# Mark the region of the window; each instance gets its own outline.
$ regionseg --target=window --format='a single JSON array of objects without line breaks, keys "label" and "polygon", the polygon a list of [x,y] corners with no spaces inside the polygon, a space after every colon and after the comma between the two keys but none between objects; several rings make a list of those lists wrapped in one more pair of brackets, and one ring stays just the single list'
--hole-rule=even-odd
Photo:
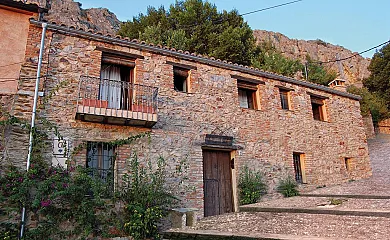
[{"label": "window", "polygon": [[114,176],[113,171],[114,162],[115,158],[115,148],[107,143],[93,142],[87,142],[87,156],[86,167],[92,170],[90,172],[92,176],[97,176],[106,182],[113,181]]},{"label": "window", "polygon": [[328,119],[326,119],[324,99],[318,97],[312,96],[311,97],[311,102],[313,117],[316,120],[322,121],[326,121]]},{"label": "window", "polygon": [[240,107],[245,108],[247,108],[254,109],[254,105],[253,100],[254,91],[243,89],[238,88],[239,101]]},{"label": "window", "polygon": [[242,108],[255,109],[259,109],[258,85],[253,83],[242,81],[237,81],[238,90],[239,106]]},{"label": "window", "polygon": [[293,153],[293,163],[294,167],[295,179],[298,183],[307,183],[306,179],[305,170],[304,154],[300,153]]},{"label": "window", "polygon": [[351,158],[344,158],[345,169],[349,172],[351,168],[351,165],[350,167],[351,163]]},{"label": "window", "polygon": [[103,54],[102,61],[101,71],[100,75],[99,96],[100,104],[112,109],[130,110],[131,106],[131,97],[133,78],[133,70],[135,65],[134,60],[130,60],[122,57],[110,54]]},{"label": "window", "polygon": [[281,108],[287,110],[291,109],[290,108],[289,101],[289,90],[279,88],[280,97],[281,103]]},{"label": "window", "polygon": [[189,74],[189,70],[173,66],[174,78],[174,88],[176,91],[183,92],[189,92],[189,86],[188,82]]}]

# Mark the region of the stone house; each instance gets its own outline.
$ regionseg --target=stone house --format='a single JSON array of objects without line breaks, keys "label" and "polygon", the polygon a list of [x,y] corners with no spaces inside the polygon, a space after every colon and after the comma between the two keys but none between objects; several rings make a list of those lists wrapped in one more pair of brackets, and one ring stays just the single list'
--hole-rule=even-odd
[{"label": "stone house", "polygon": [[[30,118],[42,30],[46,29],[40,90],[44,96],[52,95],[48,101],[39,100],[43,109],[39,114],[57,125],[70,149],[86,141],[86,147],[74,156],[71,163],[98,169],[103,179],[113,178],[116,184],[120,184],[120,178],[126,172],[128,160],[136,151],[141,159],[157,159],[160,155],[166,159],[169,171],[174,171],[185,163],[187,177],[182,195],[182,206],[202,209],[202,215],[209,216],[238,210],[238,194],[237,185],[240,169],[245,165],[263,172],[271,191],[280,179],[292,174],[302,186],[313,187],[339,183],[350,180],[369,177],[371,173],[366,137],[360,112],[358,96],[323,86],[196,54],[103,34],[78,28],[39,21],[35,16],[26,27],[26,41],[22,64],[14,72],[18,77],[17,85],[13,87],[12,101],[5,104],[12,115],[26,119]],[[28,143],[28,136],[13,129],[4,129],[6,140],[2,146],[2,161],[24,166]],[[146,132],[150,132],[150,139],[139,139],[135,144],[113,148],[106,143]],[[53,136],[53,150],[47,154],[55,164],[64,164],[68,158],[58,155],[60,142]],[[111,161],[115,155],[115,162]]]}]

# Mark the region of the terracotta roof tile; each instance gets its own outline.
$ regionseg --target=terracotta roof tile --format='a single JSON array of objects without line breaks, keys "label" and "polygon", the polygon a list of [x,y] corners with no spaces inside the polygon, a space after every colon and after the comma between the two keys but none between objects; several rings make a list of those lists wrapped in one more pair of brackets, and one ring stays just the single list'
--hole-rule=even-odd
[{"label": "terracotta roof tile", "polygon": [[[221,64],[230,65],[236,68],[246,69],[254,72],[248,74],[259,74],[262,76],[270,78],[274,78],[282,81],[286,81],[295,84],[305,85],[307,87],[314,87],[321,90],[344,96],[356,99],[359,99],[359,97],[355,95],[338,91],[327,87],[322,85],[295,79],[290,77],[288,77],[271,72],[268,72],[252,66],[245,66],[241,64],[233,63],[229,61],[218,59],[204,55],[195,53],[191,53],[188,51],[184,51],[184,54],[192,56],[196,58],[200,58],[198,61],[205,58],[205,61],[209,61]],[[148,44],[144,41],[140,41],[136,39],[131,40],[127,37],[124,38],[118,35],[114,37],[122,41],[127,41],[130,43],[140,44],[148,46],[154,48],[158,48],[170,51],[173,53],[183,53],[183,50],[178,50],[157,44],[159,45]],[[103,34],[100,32],[96,33],[93,29],[87,29],[87,34],[88,33],[100,36]],[[66,26],[65,24],[61,24],[60,27],[75,31],[74,28],[74,26]],[[33,19],[30,19],[31,22],[35,22],[37,24],[42,23]],[[114,38],[112,36],[108,34],[104,37],[110,38]],[[55,22],[51,22],[52,25],[59,26]],[[76,31],[86,32],[80,28]],[[236,71],[240,71],[239,69],[235,69]]]}]

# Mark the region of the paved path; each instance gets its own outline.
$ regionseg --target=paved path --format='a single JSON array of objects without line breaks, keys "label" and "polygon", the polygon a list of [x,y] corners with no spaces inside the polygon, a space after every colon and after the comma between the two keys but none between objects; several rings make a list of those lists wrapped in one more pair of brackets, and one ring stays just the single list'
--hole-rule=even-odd
[{"label": "paved path", "polygon": [[266,235],[275,236],[275,239],[356,239],[381,239],[386,240],[390,239],[390,217],[379,217],[374,215],[366,216],[341,215],[327,214],[287,213],[282,211],[270,212],[262,212],[260,208],[279,208],[300,210],[304,208],[315,209],[326,207],[342,211],[347,211],[351,210],[375,212],[385,211],[390,213],[390,199],[374,199],[385,196],[390,197],[390,135],[378,135],[376,139],[369,140],[370,157],[373,171],[373,176],[369,179],[362,180],[325,188],[317,189],[308,194],[335,195],[363,195],[364,199],[358,198],[342,197],[342,204],[335,206],[330,205],[330,200],[334,197],[299,197],[287,199],[272,200],[268,202],[262,202],[254,205],[261,212],[240,212],[211,217],[202,219],[195,227],[182,230],[183,231],[194,231],[191,233],[198,233],[217,232],[228,237],[233,235],[240,236],[246,235],[251,236],[261,236]]},{"label": "paved path", "polygon": [[379,239],[388,240],[390,237],[390,218],[372,217],[344,216],[332,215],[301,214],[293,213],[266,213],[258,212],[254,213],[242,212],[241,213],[227,214],[219,216],[211,217],[202,220],[193,230],[216,230],[225,232],[236,233],[244,232],[251,233],[282,234],[296,236],[296,239],[301,239],[301,236],[309,236],[336,239],[370,239]]}]

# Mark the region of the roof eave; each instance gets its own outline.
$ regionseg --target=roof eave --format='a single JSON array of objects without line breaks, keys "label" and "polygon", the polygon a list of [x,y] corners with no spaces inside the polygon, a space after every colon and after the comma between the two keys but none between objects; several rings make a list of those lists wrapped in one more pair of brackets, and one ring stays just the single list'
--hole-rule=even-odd
[{"label": "roof eave", "polygon": [[[66,34],[78,36],[108,43],[121,45],[132,48],[148,51],[191,61],[197,62],[230,70],[237,71],[248,74],[294,84],[302,86],[349,98],[356,100],[361,100],[360,96],[340,91],[324,86],[279,75],[259,70],[236,64],[227,63],[219,60],[216,60],[180,52],[154,46],[148,45],[145,43],[140,43],[127,40],[84,31],[83,30],[73,29],[63,25],[60,26],[52,23],[47,23],[47,28],[53,30]],[[40,26],[44,22],[33,19],[30,19],[30,22],[35,25]]]},{"label": "roof eave", "polygon": [[27,4],[22,2],[23,1],[5,0],[1,0],[0,3],[1,6],[5,6],[6,7],[24,11],[34,13],[47,13],[48,11],[47,9],[39,7],[37,4],[33,4],[31,3]]}]

